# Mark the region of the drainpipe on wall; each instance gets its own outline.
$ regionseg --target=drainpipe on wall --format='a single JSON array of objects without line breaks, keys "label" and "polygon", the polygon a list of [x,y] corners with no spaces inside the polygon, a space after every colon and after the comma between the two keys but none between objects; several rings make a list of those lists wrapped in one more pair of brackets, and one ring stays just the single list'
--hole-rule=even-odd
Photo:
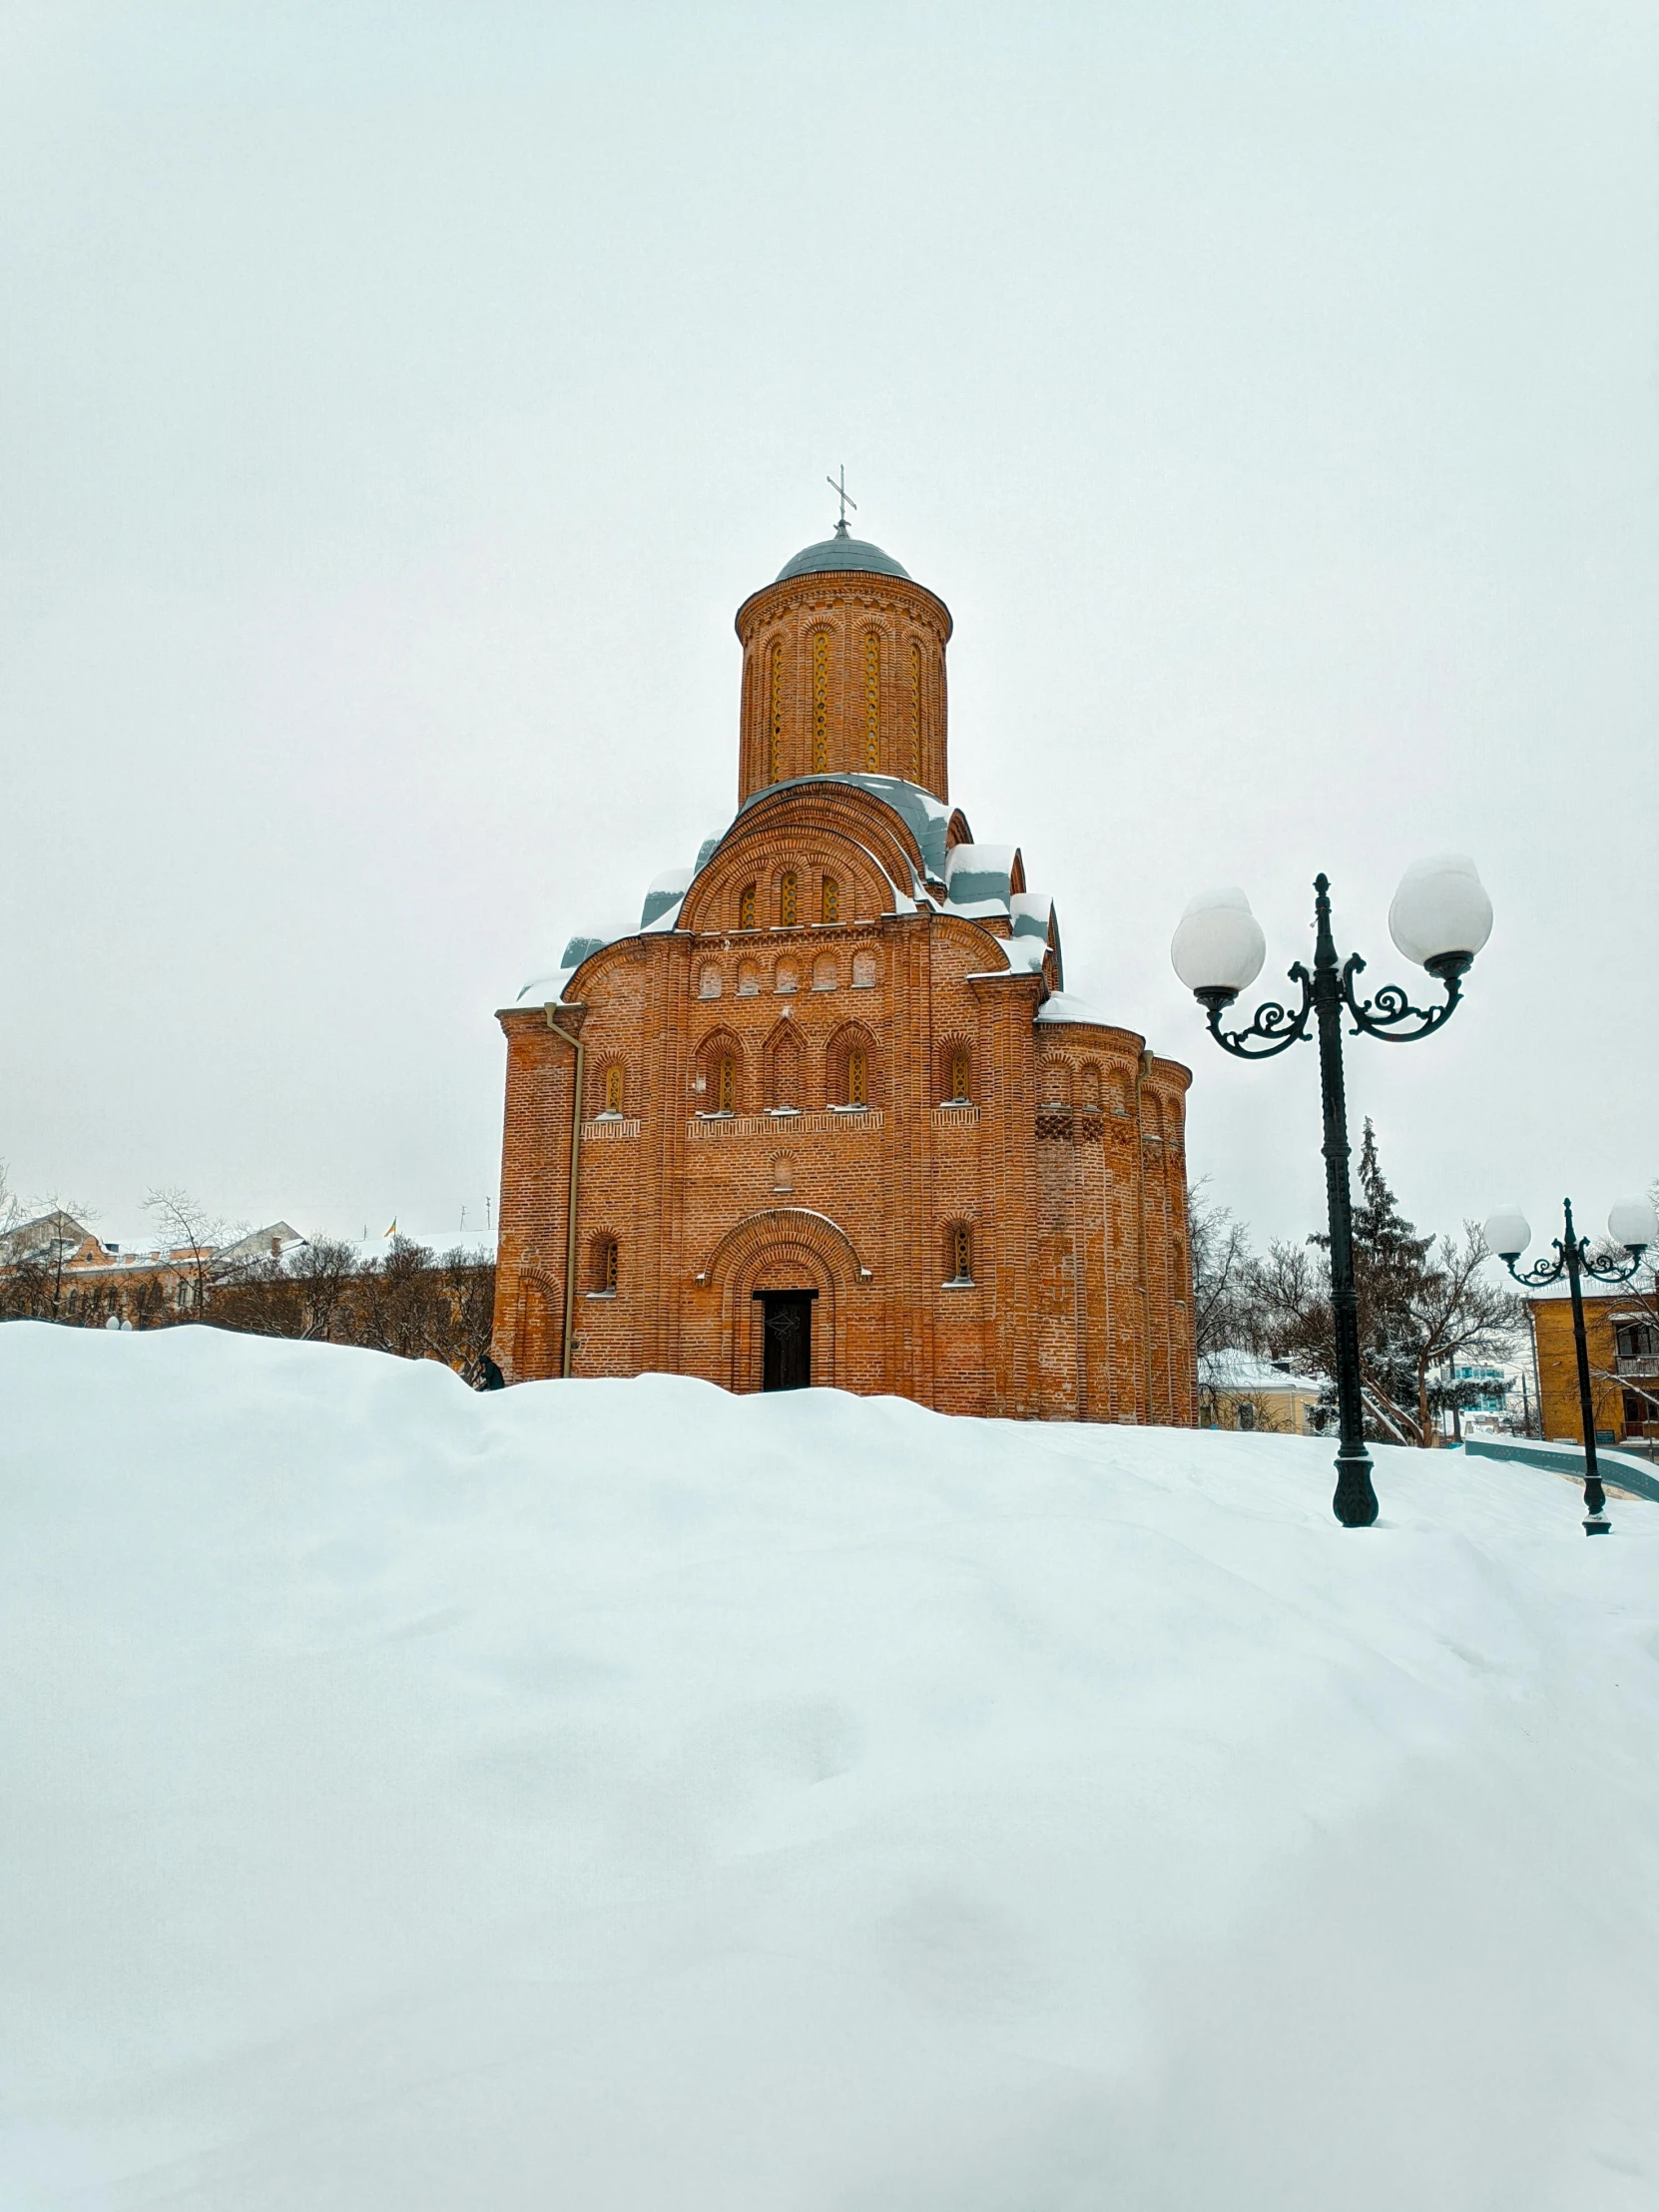
[{"label": "drainpipe on wall", "polygon": [[584,1047],[579,1037],[561,1028],[553,1019],[554,1006],[545,1008],[547,1027],[574,1049],[573,1115],[568,1192],[568,1223],[561,1376],[567,1379],[571,1376],[573,1353],[574,1286],[577,1255],[577,1207],[581,1132],[584,1095]]}]

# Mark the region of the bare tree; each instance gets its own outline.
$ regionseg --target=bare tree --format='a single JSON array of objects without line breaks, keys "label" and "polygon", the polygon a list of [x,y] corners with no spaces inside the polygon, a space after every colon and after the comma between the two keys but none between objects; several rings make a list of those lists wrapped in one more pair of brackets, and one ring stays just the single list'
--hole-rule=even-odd
[{"label": "bare tree", "polygon": [[183,1252],[186,1278],[193,1286],[190,1301],[196,1319],[205,1318],[214,1289],[224,1276],[216,1257],[231,1235],[224,1222],[208,1213],[183,1187],[171,1186],[150,1190],[145,1206],[156,1218],[161,1236],[168,1242],[175,1257]]},{"label": "bare tree", "polygon": [[458,1246],[442,1257],[439,1267],[439,1281],[449,1320],[445,1357],[470,1384],[476,1385],[482,1377],[493,1334],[496,1271],[494,1262]]},{"label": "bare tree", "polygon": [[1256,1349],[1259,1332],[1255,1286],[1256,1263],[1250,1244],[1247,1225],[1237,1220],[1231,1210],[1210,1198],[1207,1179],[1203,1180],[1189,1193],[1189,1231],[1192,1266],[1196,1350],[1200,1356],[1235,1347]]}]

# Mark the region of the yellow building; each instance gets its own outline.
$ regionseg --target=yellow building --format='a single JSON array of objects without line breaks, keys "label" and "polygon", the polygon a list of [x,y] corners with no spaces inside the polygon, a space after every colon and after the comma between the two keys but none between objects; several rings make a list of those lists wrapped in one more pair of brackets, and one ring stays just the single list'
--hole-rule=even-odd
[{"label": "yellow building", "polygon": [[1227,1349],[1201,1356],[1199,1366],[1200,1426],[1306,1435],[1321,1432],[1317,1412],[1323,1388],[1320,1380],[1292,1373],[1288,1365],[1265,1360],[1242,1350]]},{"label": "yellow building", "polygon": [[[1634,1287],[1582,1299],[1597,1440],[1612,1443],[1659,1433],[1659,1325],[1653,1292],[1639,1293]],[[1542,1436],[1549,1440],[1580,1442],[1582,1429],[1570,1297],[1564,1285],[1533,1296],[1528,1303],[1533,1332]]]}]

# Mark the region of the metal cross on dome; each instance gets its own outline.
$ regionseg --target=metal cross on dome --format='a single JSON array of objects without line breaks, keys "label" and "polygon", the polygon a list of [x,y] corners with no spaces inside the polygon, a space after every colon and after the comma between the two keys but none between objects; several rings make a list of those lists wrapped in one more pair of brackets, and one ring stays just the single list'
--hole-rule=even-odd
[{"label": "metal cross on dome", "polygon": [[846,511],[849,506],[856,512],[856,503],[846,492],[844,486],[844,464],[840,464],[837,478],[826,478],[827,482],[832,490],[836,491],[840,504],[840,513],[837,525],[837,534],[846,535]]}]

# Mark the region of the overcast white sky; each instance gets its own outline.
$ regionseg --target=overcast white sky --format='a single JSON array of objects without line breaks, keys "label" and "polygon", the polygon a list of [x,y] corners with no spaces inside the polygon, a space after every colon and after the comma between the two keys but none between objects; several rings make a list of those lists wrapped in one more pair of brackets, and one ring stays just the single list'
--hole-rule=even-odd
[{"label": "overcast white sky", "polygon": [[727,824],[735,796],[739,602],[833,519],[823,476],[844,460],[860,527],[953,608],[951,797],[1060,903],[1069,984],[1194,1067],[1191,1164],[1265,1236],[1316,1227],[1323,1206],[1314,1051],[1244,1069],[1216,1051],[1167,964],[1170,929],[1195,888],[1242,882],[1270,932],[1270,977],[1307,950],[1312,874],[1334,876],[1342,941],[1393,976],[1385,906],[1406,861],[1450,846],[1478,857],[1498,914],[1457,1021],[1424,1046],[1351,1048],[1353,1124],[1372,1111],[1406,1212],[1436,1228],[1513,1195],[1540,1221],[1566,1188],[1589,1220],[1658,1173],[1659,11],[1647,4],[835,7],[13,5],[0,9],[0,713],[4,720],[0,1153],[23,1194],[81,1200],[130,1235],[149,1185],[183,1182],[223,1215],[346,1231],[476,1224],[498,1175],[502,1004],[577,931],[635,920],[646,880]]}]

